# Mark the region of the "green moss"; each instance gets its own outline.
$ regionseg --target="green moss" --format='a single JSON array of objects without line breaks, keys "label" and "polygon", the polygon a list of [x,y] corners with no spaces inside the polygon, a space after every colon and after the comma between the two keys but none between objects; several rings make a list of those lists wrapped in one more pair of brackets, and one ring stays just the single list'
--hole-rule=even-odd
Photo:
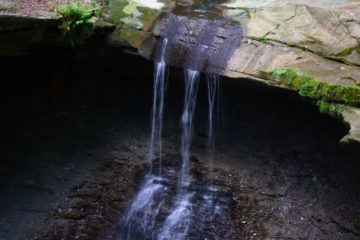
[{"label": "green moss", "polygon": [[271,32],[267,32],[266,34],[259,39],[259,41],[265,44],[267,44],[269,40],[268,36],[270,33]]},{"label": "green moss", "polygon": [[294,78],[298,76],[298,74],[296,70],[292,69],[278,69],[274,71],[273,71],[271,75],[271,79],[274,80],[281,80],[285,79],[290,81],[294,79]]},{"label": "green moss", "polygon": [[360,46],[359,44],[356,48],[357,53],[360,55]]},{"label": "green moss", "polygon": [[335,117],[341,117],[341,110],[339,106],[335,104],[326,102],[327,101],[321,100],[319,101],[318,101],[316,105],[318,106],[319,110],[321,113],[325,113],[331,115]]},{"label": "green moss", "polygon": [[129,4],[127,1],[123,1],[121,2],[116,2],[112,4],[110,8],[111,8],[111,12],[110,16],[108,20],[112,23],[115,24],[119,24],[121,23],[121,19],[130,15],[128,14],[123,11],[125,7]]},{"label": "green moss", "polygon": [[335,57],[346,57],[350,55],[354,50],[356,48],[347,48],[349,49],[345,49],[338,53],[334,54]]},{"label": "green moss", "polygon": [[346,86],[338,85],[330,83],[322,82],[316,80],[308,76],[299,74],[296,70],[292,69],[279,69],[271,73],[270,79],[281,82],[291,89],[295,90],[302,96],[310,98],[318,101],[322,101],[330,103],[338,103],[347,105],[352,106],[360,106],[360,88],[358,87]]},{"label": "green moss", "polygon": [[121,31],[121,38],[123,39],[132,46],[136,48],[140,46],[144,39],[144,37],[142,34],[143,32],[137,30],[132,28],[126,28]]},{"label": "green moss", "polygon": [[138,7],[138,9],[142,14],[139,18],[140,21],[145,25],[152,25],[153,21],[156,19],[159,14],[159,12],[158,10],[144,7]]},{"label": "green moss", "polygon": [[113,3],[109,9],[110,11],[110,16],[107,20],[116,25],[123,24],[134,28],[147,30],[150,29],[154,21],[159,15],[159,10],[141,6],[135,2],[128,0],[129,1],[124,0]]},{"label": "green moss", "polygon": [[267,44],[269,40],[268,38],[264,37],[263,37],[259,39],[260,41],[261,42],[265,44]]}]

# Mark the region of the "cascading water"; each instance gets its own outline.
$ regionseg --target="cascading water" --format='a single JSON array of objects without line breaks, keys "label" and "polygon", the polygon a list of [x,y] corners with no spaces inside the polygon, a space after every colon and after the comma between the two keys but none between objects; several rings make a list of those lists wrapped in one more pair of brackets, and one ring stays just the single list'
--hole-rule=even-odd
[{"label": "cascading water", "polygon": [[206,76],[207,84],[208,96],[207,94],[208,102],[208,132],[207,137],[208,157],[207,155],[208,160],[208,164],[210,180],[210,189],[212,189],[213,183],[213,159],[215,152],[214,131],[214,110],[216,98],[216,95],[218,91],[219,87],[219,76],[215,74],[207,74]]},{"label": "cascading water", "polygon": [[[151,239],[154,239],[154,229],[157,215],[162,204],[162,196],[164,189],[164,180],[161,176],[162,162],[162,138],[161,140],[162,131],[163,113],[165,93],[165,77],[166,65],[164,60],[168,39],[163,37],[154,65],[153,103],[152,105],[151,122],[151,131],[148,157],[149,167],[149,171],[145,178],[145,182],[134,200],[128,212],[123,220],[120,239],[144,239],[145,234],[152,233]],[[153,161],[156,150],[159,156],[158,157],[159,162],[158,167],[158,175],[155,174],[155,170],[153,168]]]},{"label": "cascading water", "polygon": [[[150,169],[138,194],[134,199],[130,208],[121,225],[120,239],[143,240],[222,239],[234,239],[233,231],[228,229],[232,222],[232,197],[222,185],[216,184],[214,179],[213,158],[215,156],[214,121],[216,98],[219,88],[219,77],[215,74],[206,75],[208,95],[208,132],[207,147],[208,173],[204,170],[200,161],[191,155],[191,148],[193,133],[193,122],[200,75],[200,71],[209,72],[221,72],[229,57],[240,44],[243,33],[242,28],[236,23],[222,19],[209,20],[202,18],[194,20],[184,16],[176,16],[171,14],[156,23],[153,31],[163,38],[155,56],[154,81],[151,123],[151,133],[148,157]],[[184,68],[185,92],[183,110],[180,121],[182,131],[180,151],[181,160],[176,156],[168,154],[162,156],[162,143],[161,139],[165,91],[165,59],[173,65]],[[158,159],[153,161],[156,155]]]},{"label": "cascading water", "polygon": [[[124,224],[122,232],[120,239],[145,239],[142,237],[149,233],[154,233],[153,229],[155,224],[156,218],[157,215],[161,206],[161,194],[164,187],[162,183],[163,179],[159,177],[153,175],[149,175],[145,177],[145,182],[141,189],[133,201],[131,206],[124,220]],[[152,235],[150,239],[152,239],[156,236]]]},{"label": "cascading water", "polygon": [[[213,173],[212,159],[214,152],[214,140],[213,125],[215,100],[220,78],[214,74],[207,74],[208,106],[208,138],[207,143],[209,151],[208,161],[209,165],[209,181],[199,183],[197,178],[192,176],[191,146],[193,134],[193,122],[200,75],[200,71],[188,69],[184,70],[185,93],[182,113],[180,123],[182,130],[180,151],[181,155],[181,164],[179,170],[174,162],[174,167],[168,167],[162,173],[162,127],[165,92],[165,76],[166,66],[164,58],[168,40],[164,38],[157,54],[157,60],[154,64],[154,79],[150,142],[148,155],[149,171],[139,192],[135,197],[129,210],[121,223],[121,231],[119,239],[147,239],[170,240],[195,239],[188,236],[200,234],[192,226],[193,221],[206,228],[206,235],[215,236],[222,231],[220,223],[225,223],[226,217],[222,216],[224,212],[229,212],[231,198],[222,192],[218,191],[213,186]],[[212,222],[217,222],[213,227],[208,227]],[[157,162],[152,161],[157,154]]]},{"label": "cascading water", "polygon": [[190,178],[189,174],[191,151],[191,144],[193,132],[193,119],[196,103],[196,99],[198,87],[198,83],[200,74],[199,71],[189,69],[185,69],[185,94],[183,112],[181,118],[182,133],[181,140],[181,152],[182,162],[180,179],[177,198],[174,209],[170,215],[168,216],[162,229],[159,235],[159,240],[170,240],[168,239],[180,240],[185,238],[187,234],[191,221],[192,210],[191,201],[193,194],[187,190],[190,184]]},{"label": "cascading water", "polygon": [[151,125],[151,133],[149,149],[148,158],[150,166],[150,172],[152,172],[152,163],[154,156],[154,148],[158,147],[157,148],[159,153],[159,175],[161,175],[162,144],[161,136],[162,134],[163,110],[164,106],[165,90],[165,75],[166,65],[164,60],[166,48],[167,47],[168,39],[163,37],[158,57],[157,55],[158,60],[154,62],[154,73],[153,96],[152,112]]},{"label": "cascading water", "polygon": [[190,148],[191,148],[192,137],[193,133],[193,117],[195,109],[196,103],[196,99],[198,87],[199,75],[199,71],[187,69],[185,71],[185,94],[183,111],[181,119],[182,134],[181,139],[181,146],[182,166],[180,184],[180,188],[182,189],[189,184],[189,167],[191,152]]}]

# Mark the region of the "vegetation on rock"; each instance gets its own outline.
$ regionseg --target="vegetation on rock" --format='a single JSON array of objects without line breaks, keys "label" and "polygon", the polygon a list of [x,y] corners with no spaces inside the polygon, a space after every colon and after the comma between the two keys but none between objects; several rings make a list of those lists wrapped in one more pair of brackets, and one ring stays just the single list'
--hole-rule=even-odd
[{"label": "vegetation on rock", "polygon": [[274,71],[273,71],[270,78],[273,80],[278,81],[285,85],[289,88],[298,92],[300,95],[317,101],[317,105],[321,112],[325,112],[334,115],[338,115],[340,111],[339,107],[335,104],[344,104],[348,106],[360,107],[360,88],[351,86],[345,86],[324,82],[320,82],[309,76],[300,74],[296,70],[292,69],[279,69]]},{"label": "vegetation on rock", "polygon": [[126,2],[116,2],[111,5],[111,14],[109,18],[110,22],[111,22],[115,24],[119,24],[121,23],[121,19],[126,17],[130,15],[124,12],[124,8],[130,3]]},{"label": "vegetation on rock", "polygon": [[130,27],[137,29],[142,29],[147,30],[150,28],[160,12],[158,9],[154,8],[146,7],[140,4],[135,1],[129,1],[117,1],[112,4],[111,8],[111,12],[110,16],[108,20],[112,23],[117,24],[124,24]]},{"label": "vegetation on rock", "polygon": [[92,33],[93,29],[93,25],[95,21],[94,18],[96,14],[100,11],[102,2],[91,0],[93,1],[80,0],[74,1],[68,0],[66,5],[61,5],[58,9],[58,13],[62,16],[63,20],[63,24],[62,24],[61,28],[66,36],[70,37],[72,44],[74,44],[75,35],[82,35],[88,37]]},{"label": "vegetation on rock", "polygon": [[339,105],[331,103],[329,103],[323,100],[319,100],[317,103],[318,108],[321,113],[326,113],[335,117],[341,117],[341,107]]},{"label": "vegetation on rock", "polygon": [[355,48],[347,48],[349,49],[345,49],[338,53],[334,54],[335,57],[346,57],[350,55],[351,55],[351,54]]},{"label": "vegetation on rock", "polygon": [[352,48],[348,48],[343,50],[340,52],[333,55],[333,56],[338,57],[346,57],[350,55],[355,51],[356,51],[356,53],[360,54],[360,45],[357,46]]}]

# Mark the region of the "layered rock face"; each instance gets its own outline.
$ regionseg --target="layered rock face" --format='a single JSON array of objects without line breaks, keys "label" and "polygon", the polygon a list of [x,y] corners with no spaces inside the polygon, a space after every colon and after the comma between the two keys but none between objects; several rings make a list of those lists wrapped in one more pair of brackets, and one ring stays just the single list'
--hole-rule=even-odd
[{"label": "layered rock face", "polygon": [[[200,58],[200,62],[206,62],[206,67],[200,67],[202,71],[216,73],[239,81],[243,78],[252,79],[273,86],[292,90],[322,106],[320,110],[338,116],[351,127],[349,134],[341,140],[342,145],[356,150],[360,141],[358,128],[360,99],[359,91],[360,79],[360,37],[360,3],[353,1],[328,1],[316,2],[304,0],[296,0],[232,1],[228,2],[216,1],[169,2],[163,5],[159,2],[152,5],[130,0],[117,2],[122,3],[124,15],[119,16],[119,9],[112,10],[117,13],[122,24],[109,38],[109,43],[126,45],[137,49],[141,56],[151,59],[158,44],[159,37],[177,38],[173,41],[179,42],[169,50],[167,60],[169,64],[182,67],[189,61],[189,57]],[[297,84],[288,84],[294,80],[286,71],[295,71]],[[205,51],[208,57],[194,56],[191,49],[197,49],[198,55]],[[280,77],[274,75],[277,71],[284,72]],[[129,19],[136,23],[131,25]],[[306,79],[311,79],[311,85]],[[109,18],[114,20],[116,15]],[[203,40],[205,34],[207,41]],[[210,52],[220,53],[214,55]],[[222,49],[223,44],[227,46]]]},{"label": "layered rock face", "polygon": [[[170,38],[170,44],[166,58],[167,63],[174,66],[195,68],[204,72],[216,73],[238,81],[245,78],[254,80],[271,86],[283,88],[298,92],[302,96],[311,99],[323,111],[339,117],[350,126],[350,132],[340,142],[349,149],[359,149],[360,139],[359,123],[360,119],[360,41],[360,2],[353,0],[326,0],[321,1],[297,0],[248,0],[214,1],[184,0],[180,1],[140,0],[113,0],[104,10],[101,18],[117,28],[106,36],[106,44],[127,49],[148,59],[152,59],[161,37]],[[51,29],[56,29],[59,23],[56,17],[16,16],[2,14],[0,18],[0,34],[6,37],[0,49],[0,55],[22,53],[28,49],[43,43],[58,44]],[[97,24],[102,28],[113,29],[108,25]],[[20,25],[33,23],[25,28]],[[14,42],[12,37],[20,40]]]}]

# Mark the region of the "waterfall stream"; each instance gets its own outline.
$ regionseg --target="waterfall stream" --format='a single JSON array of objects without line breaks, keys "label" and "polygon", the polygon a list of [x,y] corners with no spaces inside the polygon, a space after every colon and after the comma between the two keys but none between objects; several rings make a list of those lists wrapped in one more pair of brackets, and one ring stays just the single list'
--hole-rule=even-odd
[{"label": "waterfall stream", "polygon": [[189,185],[189,167],[191,152],[191,146],[193,131],[193,118],[195,109],[198,86],[199,77],[200,73],[194,70],[186,69],[185,72],[185,93],[183,111],[181,118],[182,135],[181,138],[181,150],[182,164],[180,184],[180,192],[184,187]]},{"label": "waterfall stream", "polygon": [[[149,170],[144,182],[136,197],[134,199],[131,206],[124,219],[122,224],[121,239],[143,239],[146,234],[152,233],[152,240],[154,237],[154,227],[159,210],[162,204],[162,196],[164,189],[164,185],[162,184],[164,180],[161,176],[162,164],[162,133],[163,115],[165,92],[165,80],[166,64],[164,60],[168,40],[167,38],[163,38],[154,63],[154,73],[153,96],[151,119],[151,130],[149,148],[148,154]],[[156,151],[158,154],[158,158],[159,162],[157,171],[154,170],[153,161]],[[158,171],[158,175],[154,174]]]},{"label": "waterfall stream", "polygon": [[182,160],[181,173],[178,191],[176,203],[173,211],[167,218],[163,228],[159,236],[159,240],[176,239],[184,239],[188,231],[191,221],[192,208],[190,200],[193,194],[188,192],[187,189],[190,184],[189,168],[190,169],[191,146],[193,131],[193,118],[195,110],[198,87],[198,83],[200,75],[199,71],[187,69],[185,71],[185,93],[183,111],[181,118],[182,135],[181,136],[181,158]]},{"label": "waterfall stream", "polygon": [[207,74],[207,79],[206,77],[207,82],[208,98],[208,129],[207,140],[208,154],[207,159],[208,157],[208,164],[210,179],[210,190],[213,186],[213,160],[215,153],[214,131],[214,111],[215,105],[216,95],[219,89],[219,84],[220,80],[218,75],[214,74]]},{"label": "waterfall stream", "polygon": [[160,163],[158,171],[161,176],[161,169],[162,147],[162,138],[161,140],[162,131],[163,113],[165,93],[165,78],[166,64],[164,60],[168,39],[163,37],[160,48],[158,52],[157,58],[154,62],[154,73],[153,96],[153,100],[151,118],[151,131],[148,157],[150,168],[150,172],[152,172],[154,153],[155,148],[158,150]]},{"label": "waterfall stream", "polygon": [[[217,190],[213,183],[213,155],[215,151],[214,142],[214,112],[216,96],[219,84],[219,77],[214,74],[206,74],[207,86],[208,118],[207,125],[208,172],[208,176],[193,176],[192,169],[199,168],[191,153],[191,149],[194,127],[194,117],[200,78],[200,70],[184,69],[184,94],[183,109],[180,121],[181,130],[180,153],[180,158],[162,155],[162,132],[165,94],[166,56],[166,50],[169,39],[163,38],[159,48],[155,55],[153,95],[151,118],[151,129],[148,154],[149,169],[146,175],[145,179],[121,223],[119,239],[138,240],[136,239],[172,240],[197,239],[198,234],[216,236],[222,231],[221,226],[227,221],[221,220],[231,215],[230,205],[231,197],[227,194]],[[192,226],[195,222],[207,232],[201,233]],[[166,158],[173,158],[172,163]],[[228,213],[223,215],[224,211]]]}]

